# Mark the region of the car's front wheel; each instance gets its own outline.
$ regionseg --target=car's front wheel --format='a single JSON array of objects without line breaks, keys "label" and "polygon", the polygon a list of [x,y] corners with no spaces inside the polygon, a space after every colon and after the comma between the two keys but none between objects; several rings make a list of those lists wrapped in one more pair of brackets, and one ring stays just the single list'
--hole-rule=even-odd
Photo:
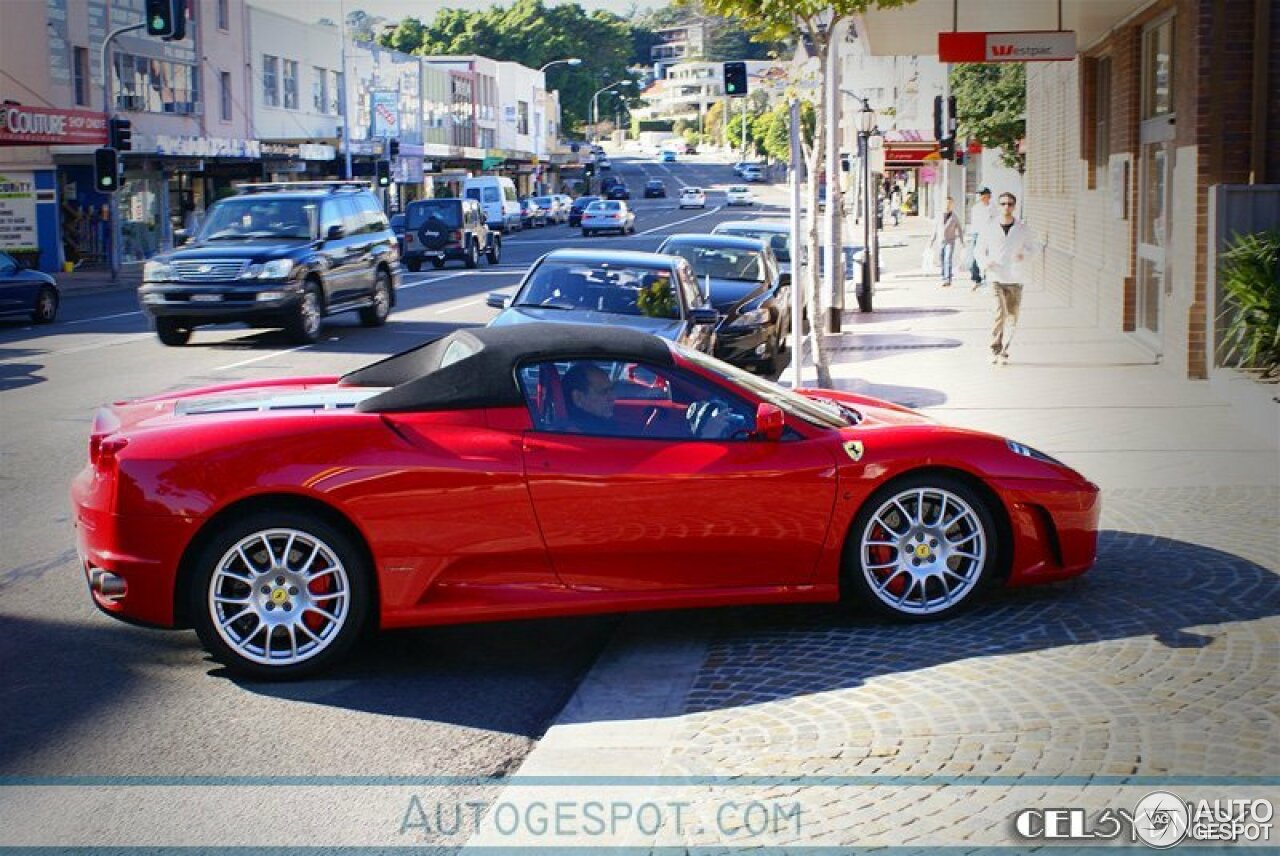
[{"label": "car's front wheel", "polygon": [[470,268],[476,268],[479,263],[479,252],[475,242],[469,242],[465,251],[464,260],[465,267]]},{"label": "car's front wheel", "polygon": [[255,678],[294,679],[318,673],[343,656],[357,639],[369,616],[370,579],[364,555],[351,538],[338,528],[314,516],[294,511],[263,511],[239,519],[211,538],[196,557],[189,592],[188,610],[203,645],[220,662],[236,672]]},{"label": "car's front wheel", "polygon": [[490,241],[486,256],[490,265],[496,265],[500,263],[502,250],[502,242],[500,236],[493,234],[490,237]]},{"label": "car's front wheel", "polygon": [[944,474],[924,473],[895,480],[872,495],[856,517],[846,551],[845,568],[852,590],[877,611],[901,619],[918,621],[945,618],[965,606],[996,572],[998,545],[993,513],[985,499],[966,483]]},{"label": "car's front wheel", "polygon": [[34,308],[31,314],[32,321],[37,324],[45,324],[52,323],[55,319],[58,307],[58,296],[54,289],[48,286],[44,286],[39,291]]},{"label": "car's front wheel", "polygon": [[156,318],[155,325],[157,336],[162,343],[167,346],[183,346],[189,342],[192,334],[192,328],[181,324],[174,318]]},{"label": "car's front wheel", "polygon": [[285,329],[290,338],[301,344],[312,344],[319,341],[322,321],[322,309],[318,287],[314,281],[309,281],[304,287],[302,297]]},{"label": "car's front wheel", "polygon": [[376,275],[371,305],[360,310],[359,316],[362,325],[368,327],[377,327],[385,324],[390,312],[392,297],[392,287],[389,274],[383,270],[379,270]]}]

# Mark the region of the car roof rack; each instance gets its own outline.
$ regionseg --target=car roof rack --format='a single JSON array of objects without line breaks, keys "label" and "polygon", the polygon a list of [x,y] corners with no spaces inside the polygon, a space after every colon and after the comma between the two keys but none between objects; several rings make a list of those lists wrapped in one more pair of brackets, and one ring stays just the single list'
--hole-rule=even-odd
[{"label": "car roof rack", "polygon": [[302,191],[327,191],[331,193],[342,191],[354,191],[370,189],[370,182],[349,180],[322,180],[314,181],[280,182],[246,183],[234,185],[239,193],[248,194]]}]

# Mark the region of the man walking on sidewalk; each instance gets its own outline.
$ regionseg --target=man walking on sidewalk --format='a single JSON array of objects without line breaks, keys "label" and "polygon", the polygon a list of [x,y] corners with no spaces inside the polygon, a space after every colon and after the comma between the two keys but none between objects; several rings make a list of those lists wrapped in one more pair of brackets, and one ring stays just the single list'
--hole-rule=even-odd
[{"label": "man walking on sidewalk", "polygon": [[984,276],[992,283],[997,303],[995,323],[991,342],[992,362],[1007,362],[1017,323],[1026,275],[1025,260],[1039,250],[1033,235],[1025,223],[1015,220],[1016,197],[1007,191],[999,196],[999,216],[981,231],[974,256]]},{"label": "man walking on sidewalk", "polygon": [[970,207],[966,223],[969,252],[971,261],[970,272],[974,291],[982,285],[982,275],[977,256],[977,242],[986,226],[995,220],[995,211],[991,201],[992,192],[989,188],[984,186],[978,192],[978,200]]},{"label": "man walking on sidewalk", "polygon": [[930,252],[939,252],[943,287],[951,287],[955,243],[961,234],[961,227],[957,216],[954,211],[954,200],[949,195],[945,202],[944,211],[935,222],[930,244]]}]

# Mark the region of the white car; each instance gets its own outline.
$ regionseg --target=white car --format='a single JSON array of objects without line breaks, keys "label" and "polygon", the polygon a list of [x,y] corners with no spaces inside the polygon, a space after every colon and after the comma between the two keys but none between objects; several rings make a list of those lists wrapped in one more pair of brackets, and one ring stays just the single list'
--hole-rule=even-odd
[{"label": "white car", "polygon": [[617,200],[599,200],[588,206],[583,213],[581,223],[583,237],[590,237],[600,232],[612,231],[622,235],[635,234],[635,215],[626,202]]},{"label": "white car", "polygon": [[679,200],[679,208],[693,207],[706,208],[706,197],[704,192],[701,188],[695,187],[686,187],[682,189]]},{"label": "white car", "polygon": [[754,205],[755,201],[754,195],[748,187],[744,185],[732,185],[727,188],[726,193],[726,203],[728,206],[741,205]]},{"label": "white car", "polygon": [[754,182],[765,180],[764,168],[757,164],[750,164],[741,170],[741,176],[744,180]]}]

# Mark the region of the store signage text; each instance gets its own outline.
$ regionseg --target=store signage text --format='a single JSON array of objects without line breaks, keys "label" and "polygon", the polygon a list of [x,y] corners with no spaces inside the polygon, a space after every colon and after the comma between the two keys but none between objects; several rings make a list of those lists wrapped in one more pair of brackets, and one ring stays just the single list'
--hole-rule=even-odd
[{"label": "store signage text", "polygon": [[0,145],[101,145],[107,143],[107,124],[105,114],[88,111],[64,110],[16,105],[4,105],[0,110]]},{"label": "store signage text", "polygon": [[946,63],[960,62],[979,63],[1054,61],[1071,61],[1077,56],[1075,31],[1030,31],[1026,32],[939,32],[938,37],[939,61]]}]

